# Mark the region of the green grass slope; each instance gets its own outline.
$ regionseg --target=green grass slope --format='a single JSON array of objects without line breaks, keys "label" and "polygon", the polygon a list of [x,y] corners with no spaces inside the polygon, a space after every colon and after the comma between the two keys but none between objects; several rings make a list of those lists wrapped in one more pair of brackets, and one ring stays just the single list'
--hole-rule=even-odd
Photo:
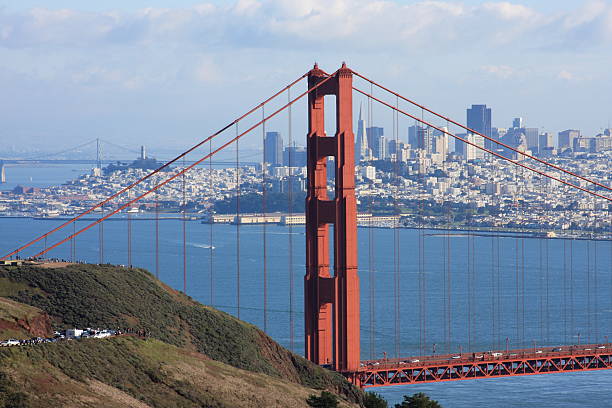
[{"label": "green grass slope", "polygon": [[[238,369],[210,359],[201,354],[173,346],[154,339],[143,340],[135,337],[123,336],[115,338],[99,340],[94,339],[24,347],[0,348],[0,407],[46,408],[51,406],[72,407],[173,407],[248,408],[271,407],[307,407],[306,399],[317,391],[263,374]],[[341,406],[353,407],[357,406],[344,401]]]},{"label": "green grass slope", "polygon": [[42,268],[34,266],[0,267],[0,294],[11,299],[43,310],[50,316],[57,328],[78,327],[133,328],[146,330],[149,336],[169,344],[195,351],[233,367],[284,379],[309,388],[326,389],[341,395],[351,401],[361,401],[362,393],[346,381],[341,375],[323,369],[290,352],[279,345],[257,328],[220,311],[200,304],[164,285],[145,270],[125,268],[107,265],[102,266],[78,264],[60,268]]}]

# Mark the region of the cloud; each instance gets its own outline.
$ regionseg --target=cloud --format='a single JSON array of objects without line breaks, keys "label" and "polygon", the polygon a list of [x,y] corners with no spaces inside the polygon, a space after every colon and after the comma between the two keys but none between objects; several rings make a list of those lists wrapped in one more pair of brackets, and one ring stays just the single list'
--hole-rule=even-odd
[{"label": "cloud", "polygon": [[474,6],[451,2],[426,0],[406,4],[388,0],[274,0],[239,0],[228,6],[218,6],[207,3],[180,9],[148,8],[133,12],[83,12],[65,9],[57,10],[38,8],[22,13],[10,13],[0,10],[0,46],[13,47],[62,46],[80,48],[108,45],[183,43],[206,47],[217,46],[243,48],[295,47],[310,48],[335,46],[368,52],[387,47],[396,47],[400,52],[424,47],[451,50],[459,47],[494,47],[502,43],[515,43],[520,47],[544,47],[556,44],[560,38],[571,39],[572,44],[587,38],[591,46],[612,41],[612,6],[601,0],[591,1],[579,9],[564,14],[544,15],[527,6],[508,2],[489,2]]}]

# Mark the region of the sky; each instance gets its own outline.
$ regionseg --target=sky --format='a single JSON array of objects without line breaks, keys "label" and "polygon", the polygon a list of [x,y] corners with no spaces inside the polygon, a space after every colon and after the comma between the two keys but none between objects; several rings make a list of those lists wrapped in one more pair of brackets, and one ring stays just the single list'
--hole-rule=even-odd
[{"label": "sky", "polygon": [[[145,143],[152,149],[178,149],[203,138],[300,75],[316,61],[325,69],[332,72],[345,60],[350,67],[415,100],[465,123],[465,109],[472,104],[486,104],[493,109],[493,126],[508,127],[515,116],[524,117],[527,126],[554,132],[576,127],[586,134],[598,133],[612,118],[612,1],[600,0],[469,1],[347,0],[245,0],[228,1],[156,0],[105,1],[61,0],[0,0],[0,147],[25,146],[45,150],[70,146],[98,137],[132,147]],[[294,108],[296,135],[305,133],[305,111],[299,105]],[[391,117],[380,110],[372,124],[392,128]],[[269,130],[281,130],[285,123],[269,123]]]}]

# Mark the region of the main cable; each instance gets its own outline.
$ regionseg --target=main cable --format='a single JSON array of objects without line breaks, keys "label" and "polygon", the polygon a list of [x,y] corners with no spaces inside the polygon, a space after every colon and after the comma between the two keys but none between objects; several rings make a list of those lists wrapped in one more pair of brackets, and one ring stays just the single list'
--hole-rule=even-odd
[{"label": "main cable", "polygon": [[459,123],[409,99],[360,74],[351,69],[353,74],[372,84],[373,84],[391,94],[396,96],[413,105],[438,117],[460,127],[473,134],[478,135],[488,140],[504,147],[516,153],[536,161],[562,172],[607,190],[612,191],[612,187],[607,186],[590,179],[571,172],[553,164],[545,161],[534,156],[518,150],[512,147]]},{"label": "main cable", "polygon": [[[152,188],[114,210],[105,216],[95,221],[76,233],[78,235],[94,226],[99,224],[110,217],[128,206],[160,188],[178,177],[185,172],[190,170],[204,161],[208,159],[238,140],[245,135],[263,123],[263,121],[259,121],[240,134],[220,146],[211,153],[206,155],[172,176],[161,182]],[[267,117],[265,121],[269,120],[285,109],[289,106],[320,87],[334,76],[330,76],[315,85],[300,95],[289,103],[283,106]],[[38,258],[49,251],[66,242],[75,235],[71,235],[48,248],[44,251],[41,251],[33,257]]]},{"label": "main cable", "polygon": [[274,99],[288,89],[292,87],[308,75],[308,72],[301,76],[244,114],[235,119],[205,139],[190,148],[153,171],[139,179],[102,201],[80,214],[63,223],[59,226],[40,236],[32,240],[13,251],[1,257],[0,260],[5,260],[15,254],[20,252],[43,239],[53,233],[60,230],[86,215],[99,208],[103,208],[104,205],[120,195],[165,169],[188,154],[194,151],[222,133],[229,128],[254,112],[264,105]]},{"label": "main cable", "polygon": [[[582,187],[528,166],[517,161],[514,161],[502,155],[492,151],[468,140],[444,130],[436,126],[398,108],[398,112],[399,112],[441,132],[442,132],[454,138],[470,145],[486,152],[503,160],[508,161],[516,165],[516,166],[524,168],[533,172],[571,187],[582,191],[599,198],[612,202],[612,197],[608,197]],[[395,110],[395,107],[353,86],[354,90],[366,96],[369,96],[376,101]]]}]

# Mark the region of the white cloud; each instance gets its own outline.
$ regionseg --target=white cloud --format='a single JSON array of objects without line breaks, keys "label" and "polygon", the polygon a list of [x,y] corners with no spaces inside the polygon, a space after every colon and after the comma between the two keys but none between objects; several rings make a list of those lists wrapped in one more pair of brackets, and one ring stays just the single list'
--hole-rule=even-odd
[{"label": "white cloud", "polygon": [[554,45],[563,37],[570,37],[573,43],[587,37],[591,46],[612,40],[608,34],[612,31],[612,5],[600,0],[591,1],[581,9],[562,15],[544,15],[526,6],[509,2],[490,2],[475,6],[447,1],[421,1],[405,4],[388,0],[271,0],[266,2],[255,0],[239,0],[230,6],[222,7],[206,3],[189,8],[177,9],[147,8],[134,13],[95,13],[37,8],[21,14],[10,14],[0,11],[0,47],[32,47],[46,45],[85,47],[91,46],[181,42],[187,44],[240,47],[299,47],[308,48],[335,45],[347,49],[368,52],[387,47],[396,47],[398,51],[419,48],[450,50],[460,47],[494,47],[502,43],[525,47],[545,47]]}]

